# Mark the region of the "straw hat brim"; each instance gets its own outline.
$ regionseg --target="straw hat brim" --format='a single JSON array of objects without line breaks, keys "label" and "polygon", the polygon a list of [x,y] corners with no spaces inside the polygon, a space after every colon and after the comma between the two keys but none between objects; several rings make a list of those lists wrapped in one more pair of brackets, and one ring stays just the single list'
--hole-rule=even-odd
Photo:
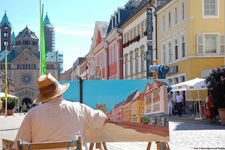
[{"label": "straw hat brim", "polygon": [[66,84],[59,84],[56,90],[50,94],[39,94],[38,98],[34,100],[34,103],[41,103],[49,101],[52,99],[61,95],[67,90],[70,84],[68,83],[64,83]]}]

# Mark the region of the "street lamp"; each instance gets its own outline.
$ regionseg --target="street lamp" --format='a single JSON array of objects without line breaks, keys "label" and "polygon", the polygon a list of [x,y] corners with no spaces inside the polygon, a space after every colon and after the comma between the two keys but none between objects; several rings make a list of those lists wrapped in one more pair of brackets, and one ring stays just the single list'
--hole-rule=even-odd
[{"label": "street lamp", "polygon": [[7,101],[8,87],[8,81],[7,68],[7,45],[6,43],[6,48],[5,53],[6,51],[5,56],[5,117],[7,117]]}]

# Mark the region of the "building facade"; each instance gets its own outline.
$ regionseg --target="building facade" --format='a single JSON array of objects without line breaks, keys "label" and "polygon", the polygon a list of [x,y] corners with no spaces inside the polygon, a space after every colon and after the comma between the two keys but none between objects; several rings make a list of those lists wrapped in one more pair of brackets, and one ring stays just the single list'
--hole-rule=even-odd
[{"label": "building facade", "polygon": [[5,14],[4,14],[0,23],[0,48],[2,51],[7,49],[10,50],[12,49],[11,44],[12,46],[11,41],[11,36],[12,26],[8,19],[8,17],[5,11]]},{"label": "building facade", "polygon": [[[170,67],[170,71],[167,76],[168,82],[172,85],[188,80],[198,77],[205,78],[213,68],[219,67],[224,65],[224,1],[222,0],[210,0],[212,1],[202,0],[197,1],[193,0],[173,0],[168,3],[157,12],[157,22],[158,34],[157,38],[158,42],[157,46],[159,50],[158,53],[158,61],[162,64],[166,64]],[[195,100],[197,96],[196,92],[186,92],[186,100]],[[204,100],[206,95],[206,91],[202,91],[202,99]]]},{"label": "building facade", "polygon": [[[39,40],[35,33],[26,26],[15,38],[13,34],[13,38],[10,37],[9,42],[3,43],[3,48],[0,52],[0,71],[5,72],[5,62],[7,62],[7,74],[11,80],[14,84],[14,88],[9,90],[14,92],[14,95],[18,97],[20,101],[20,104],[24,103],[28,104],[33,102],[37,97],[39,95],[39,91],[37,87],[37,80],[40,75],[40,58],[39,45],[38,47]],[[59,59],[63,59],[62,58],[57,51],[47,51],[46,54],[46,73],[51,73],[57,80],[59,76]],[[6,14],[4,14],[1,24],[7,28],[11,26],[9,22]],[[12,41],[16,44],[13,47],[13,48],[5,50],[5,46],[11,45]],[[11,31],[12,30],[8,31],[8,35],[11,35]]]}]

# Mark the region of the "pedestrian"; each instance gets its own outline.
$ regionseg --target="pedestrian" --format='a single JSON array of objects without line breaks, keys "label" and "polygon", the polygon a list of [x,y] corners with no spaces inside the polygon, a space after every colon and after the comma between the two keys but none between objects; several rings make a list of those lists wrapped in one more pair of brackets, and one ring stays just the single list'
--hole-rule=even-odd
[{"label": "pedestrian", "polygon": [[215,109],[211,98],[211,94],[212,93],[208,92],[208,96],[206,98],[206,102],[205,100],[206,104],[206,117],[209,118],[211,123],[215,123],[215,117],[216,119],[215,115],[216,117],[215,113],[216,115]]},{"label": "pedestrian", "polygon": [[26,103],[23,103],[22,110],[22,111],[24,114],[25,115],[27,111],[27,107]]},{"label": "pedestrian", "polygon": [[40,93],[38,97],[35,101],[38,105],[31,109],[30,110],[25,117],[15,138],[15,142],[20,139],[29,143],[36,142],[40,143],[43,142],[48,142],[70,140],[77,136],[82,136],[82,149],[87,149],[87,145],[85,135],[85,129],[90,128],[99,128],[104,125],[108,121],[107,116],[103,112],[99,110],[95,110],[84,104],[77,102],[73,102],[62,99],[62,95],[68,88],[70,84],[61,84],[50,74],[40,76],[37,81],[38,88]]},{"label": "pedestrian", "polygon": [[179,116],[182,116],[182,107],[183,97],[178,90],[176,93],[177,94],[176,97],[176,102],[177,112]]},{"label": "pedestrian", "polygon": [[169,94],[167,95],[168,101],[168,114],[169,116],[172,115],[173,103],[173,99],[171,95]]}]

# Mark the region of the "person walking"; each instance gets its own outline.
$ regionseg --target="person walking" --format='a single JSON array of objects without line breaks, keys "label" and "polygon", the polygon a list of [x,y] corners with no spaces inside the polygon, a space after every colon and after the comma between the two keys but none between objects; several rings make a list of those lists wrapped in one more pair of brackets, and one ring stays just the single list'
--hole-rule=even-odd
[{"label": "person walking", "polygon": [[[33,108],[29,110],[22,123],[17,134],[14,142],[20,139],[29,143],[38,142],[38,143],[45,142],[51,142],[69,140],[77,136],[82,136],[82,149],[88,149],[85,134],[85,129],[92,128],[99,128],[104,125],[108,121],[107,116],[103,112],[99,110],[95,110],[88,106],[84,104],[77,102],[73,102],[62,99],[62,95],[68,88],[70,84],[61,84],[50,74],[39,76],[37,83],[40,93],[38,97],[35,101],[38,105]],[[16,147],[15,143],[13,147]]]},{"label": "person walking", "polygon": [[171,95],[169,94],[167,95],[168,101],[168,114],[169,116],[172,115],[173,103],[173,99]]},{"label": "person walking", "polygon": [[207,117],[209,118],[211,123],[215,123],[216,118],[215,120],[216,116],[215,109],[211,98],[211,94],[212,93],[208,92],[208,96],[206,98],[206,102],[205,100],[206,104],[206,113],[207,111],[206,116]]},{"label": "person walking", "polygon": [[179,116],[182,116],[182,107],[183,97],[178,90],[176,93],[177,94],[176,97],[176,101],[177,105],[176,103],[177,111],[179,112],[177,112]]},{"label": "person walking", "polygon": [[27,107],[26,103],[23,103],[22,110],[22,111],[24,114],[25,115],[27,111]]}]

